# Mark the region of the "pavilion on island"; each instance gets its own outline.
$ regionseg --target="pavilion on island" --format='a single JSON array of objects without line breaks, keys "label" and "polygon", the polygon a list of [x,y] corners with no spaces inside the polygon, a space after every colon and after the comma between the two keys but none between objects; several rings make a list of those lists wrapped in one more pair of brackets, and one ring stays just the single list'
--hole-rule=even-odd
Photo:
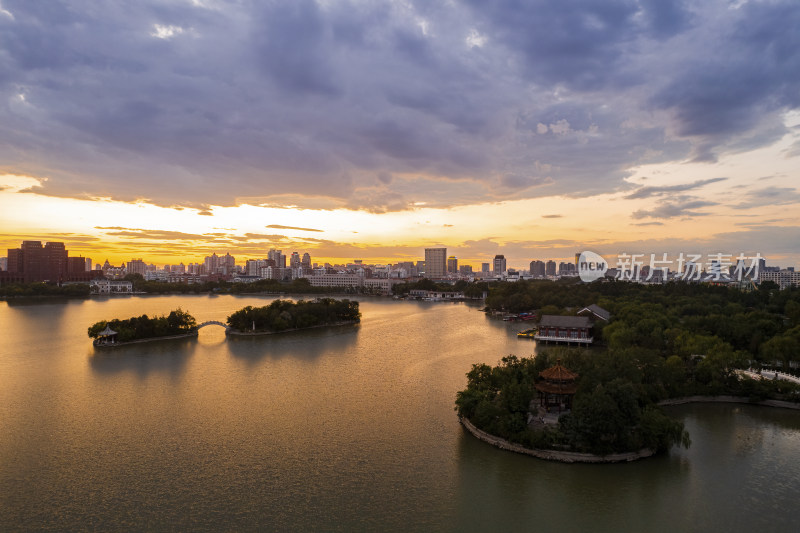
[{"label": "pavilion on island", "polygon": [[539,393],[540,406],[549,411],[550,407],[554,407],[560,412],[563,410],[570,410],[572,405],[572,400],[577,390],[577,386],[576,382],[578,375],[562,366],[559,358],[556,365],[542,371],[539,375],[541,380],[534,385]]},{"label": "pavilion on island", "polygon": [[104,330],[100,332],[94,342],[95,345],[104,344],[115,344],[117,341],[117,336],[118,332],[112,330],[108,325]]}]

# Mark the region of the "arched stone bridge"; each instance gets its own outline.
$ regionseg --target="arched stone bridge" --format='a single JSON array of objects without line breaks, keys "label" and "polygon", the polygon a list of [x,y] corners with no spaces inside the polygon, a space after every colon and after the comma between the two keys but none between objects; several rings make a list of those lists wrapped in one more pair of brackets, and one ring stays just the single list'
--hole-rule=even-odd
[{"label": "arched stone bridge", "polygon": [[200,324],[197,327],[198,330],[204,327],[214,325],[223,327],[226,331],[230,329],[230,327],[223,323],[219,321],[208,321]]}]

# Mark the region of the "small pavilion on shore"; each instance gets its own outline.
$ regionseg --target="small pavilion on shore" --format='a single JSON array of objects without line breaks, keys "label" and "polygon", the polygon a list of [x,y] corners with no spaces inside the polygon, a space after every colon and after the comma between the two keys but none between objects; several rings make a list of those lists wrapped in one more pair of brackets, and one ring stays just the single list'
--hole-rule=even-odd
[{"label": "small pavilion on shore", "polygon": [[100,332],[94,342],[95,345],[106,344],[115,344],[117,341],[117,336],[118,332],[114,331],[108,325],[104,330]]},{"label": "small pavilion on shore", "polygon": [[576,381],[579,376],[575,373],[562,366],[559,358],[556,365],[540,372],[540,381],[535,384],[535,387],[539,393],[540,406],[549,412],[551,408],[556,408],[557,412],[571,409],[573,398],[577,390],[577,385]]}]

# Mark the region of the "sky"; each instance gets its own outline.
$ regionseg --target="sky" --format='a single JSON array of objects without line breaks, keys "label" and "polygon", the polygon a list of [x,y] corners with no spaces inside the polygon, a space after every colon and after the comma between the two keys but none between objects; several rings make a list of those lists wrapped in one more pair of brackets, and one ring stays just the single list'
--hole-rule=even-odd
[{"label": "sky", "polygon": [[795,0],[709,0],[702,2],[658,0],[445,0],[441,1],[297,0],[145,0],[126,2],[0,0],[0,250],[18,247],[22,240],[64,241],[71,254],[116,263],[140,257],[157,264],[197,261],[214,252],[244,259],[265,257],[270,248],[310,253],[314,262],[390,262],[424,259],[424,247],[444,246],[463,263],[477,265],[503,253],[512,267],[526,268],[532,259],[566,259],[590,249],[612,259],[622,253],[762,254],[772,265],[800,266],[800,4]]}]

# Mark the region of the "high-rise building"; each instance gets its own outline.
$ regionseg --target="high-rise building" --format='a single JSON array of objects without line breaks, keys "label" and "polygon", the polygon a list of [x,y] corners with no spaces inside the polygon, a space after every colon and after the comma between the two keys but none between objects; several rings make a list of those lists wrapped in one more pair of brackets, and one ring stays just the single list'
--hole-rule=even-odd
[{"label": "high-rise building", "polygon": [[268,259],[273,260],[277,268],[286,268],[286,257],[281,250],[273,250],[268,251]]},{"label": "high-rise building", "polygon": [[245,265],[245,274],[249,276],[260,276],[260,269],[261,269],[267,266],[267,260],[261,259],[255,260],[246,260]]},{"label": "high-rise building", "polygon": [[64,281],[89,281],[93,275],[86,273],[86,264],[84,258],[80,257],[70,258],[63,242],[49,242],[44,245],[39,241],[23,241],[21,247],[17,249],[8,249],[5,268],[8,273],[7,279],[14,279],[14,282],[21,282],[26,283],[47,281],[57,283]]},{"label": "high-rise building", "polygon": [[447,260],[447,272],[450,274],[457,274],[458,272],[458,261],[456,257],[454,256],[450,256]]},{"label": "high-rise building", "polygon": [[219,258],[216,253],[212,253],[212,255],[204,257],[204,271],[206,275],[213,274],[217,274],[219,267]]},{"label": "high-rise building", "polygon": [[565,262],[561,262],[559,265],[559,276],[571,276],[577,274],[577,264],[573,263]]},{"label": "high-rise building", "polygon": [[547,260],[545,268],[545,272],[547,276],[555,276],[556,274],[556,265],[555,261],[551,260]]},{"label": "high-rise building", "polygon": [[68,253],[63,242],[47,242],[44,247],[44,254],[46,278],[51,281],[58,281],[62,280],[67,272],[67,263]]},{"label": "high-rise building", "polygon": [[494,275],[496,276],[501,274],[507,270],[507,266],[505,257],[501,253],[495,256],[493,263],[493,267]]},{"label": "high-rise building", "polygon": [[469,275],[473,274],[473,269],[471,265],[463,265],[459,266],[459,272],[463,275]]},{"label": "high-rise building", "polygon": [[8,262],[8,258],[6,257],[0,257],[0,271],[6,271],[7,269]]},{"label": "high-rise building", "polygon": [[544,278],[546,274],[545,267],[545,263],[540,260],[535,260],[530,262],[530,275],[533,277]]},{"label": "high-rise building", "polygon": [[487,274],[490,272],[490,263],[486,262],[482,263],[481,264],[481,272]]},{"label": "high-rise building", "polygon": [[87,259],[80,257],[67,257],[67,270],[68,274],[73,274],[84,273],[87,271],[86,264]]},{"label": "high-rise building", "polygon": [[67,254],[63,243],[48,243],[43,247],[40,241],[23,241],[20,249],[8,249],[8,263],[7,268],[9,272],[21,275],[25,283],[43,281],[59,281],[66,273],[66,264]]},{"label": "high-rise building", "polygon": [[425,248],[425,278],[441,278],[445,277],[446,270],[447,248]]},{"label": "high-rise building", "polygon": [[139,274],[144,276],[147,271],[147,266],[142,259],[133,259],[126,263],[126,270],[127,274]]},{"label": "high-rise building", "polygon": [[236,272],[235,257],[230,255],[228,252],[226,255],[219,258],[218,272],[222,274],[232,274]]},{"label": "high-rise building", "polygon": [[312,267],[312,262],[311,257],[307,252],[303,254],[301,262],[301,266],[306,270],[310,270]]}]

